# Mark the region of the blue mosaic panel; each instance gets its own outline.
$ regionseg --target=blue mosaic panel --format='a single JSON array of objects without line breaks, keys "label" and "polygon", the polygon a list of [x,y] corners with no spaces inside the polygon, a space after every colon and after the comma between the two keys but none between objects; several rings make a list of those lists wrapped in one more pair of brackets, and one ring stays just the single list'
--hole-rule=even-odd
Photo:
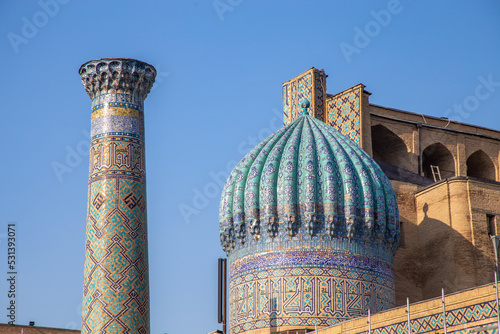
[{"label": "blue mosaic panel", "polygon": [[345,136],[351,139],[359,146],[361,145],[361,102],[363,87],[359,85],[331,97],[327,101],[327,119],[326,123]]},{"label": "blue mosaic panel", "polygon": [[104,94],[96,95],[92,101],[92,111],[103,108],[106,106],[123,106],[143,111],[144,107],[144,103],[143,99],[136,95],[131,94],[115,93]]},{"label": "blue mosaic panel", "polygon": [[369,308],[374,312],[394,307],[394,287],[392,265],[370,258],[368,254],[360,255],[324,250],[315,252],[311,251],[280,251],[250,256],[230,262],[229,279],[229,333],[235,334],[268,327],[272,325],[287,328],[310,326],[328,327],[344,320],[366,315]]},{"label": "blue mosaic panel", "polygon": [[92,100],[88,206],[85,252],[84,282],[82,310],[82,334],[101,333],[127,333],[149,334],[149,291],[147,229],[143,102],[150,90],[157,72],[152,66],[132,59],[109,58],[91,61],[83,65],[79,70],[84,86]]},{"label": "blue mosaic panel", "polygon": [[146,198],[144,146],[142,140],[130,134],[115,132],[97,136],[91,143],[91,160],[89,180],[89,196],[84,277],[84,287],[82,333],[149,333],[149,294],[148,271]]},{"label": "blue mosaic panel", "polygon": [[307,108],[307,112],[309,116],[314,116],[313,114],[312,97],[313,89],[312,78],[312,74],[313,73],[309,72],[304,75],[298,78],[298,90],[297,101],[300,105],[301,101],[305,100],[306,99],[311,103],[309,107]]},{"label": "blue mosaic panel", "polygon": [[308,115],[324,121],[324,115],[326,91],[326,76],[324,71],[313,68],[303,73],[290,81],[284,83],[282,92],[284,119],[284,125],[289,124],[302,115],[302,111],[300,105],[303,100],[308,100],[310,104],[307,110]]},{"label": "blue mosaic panel", "polygon": [[326,87],[326,76],[324,72],[314,72],[314,99],[315,107],[314,105],[315,113],[315,117],[320,120],[325,121],[325,109]]},{"label": "blue mosaic panel", "polygon": [[[492,324],[496,324],[496,300],[485,302],[451,310],[446,310],[446,324],[448,333],[469,333],[468,328],[475,326],[487,326]],[[442,333],[444,328],[443,315],[441,311],[424,317],[410,319],[410,330],[414,333]],[[379,328],[372,328],[372,334],[407,334],[408,330],[408,325],[407,321],[403,321]],[[488,333],[494,334],[499,332],[496,330],[488,330]],[[369,334],[366,331],[359,334]],[[467,324],[466,328],[462,327]]]},{"label": "blue mosaic panel", "polygon": [[103,133],[116,132],[124,132],[128,133],[139,134],[142,138],[144,134],[144,125],[143,120],[133,117],[122,115],[108,115],[110,116],[105,116],[94,119],[91,122],[91,137],[94,138],[98,135]]}]

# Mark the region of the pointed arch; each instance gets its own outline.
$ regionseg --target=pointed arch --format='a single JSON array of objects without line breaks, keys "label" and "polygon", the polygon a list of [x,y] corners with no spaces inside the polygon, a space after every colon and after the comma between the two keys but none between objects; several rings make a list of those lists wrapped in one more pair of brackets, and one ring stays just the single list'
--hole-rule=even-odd
[{"label": "pointed arch", "polygon": [[455,162],[454,158],[452,154],[443,144],[439,143],[435,143],[426,147],[422,153],[422,166],[423,172],[425,177],[433,179],[433,175],[432,173],[431,166],[438,166],[440,173],[442,179],[448,178],[456,176],[455,167]]},{"label": "pointed arch", "polygon": [[382,125],[379,124],[371,127],[372,142],[372,150],[374,159],[383,161],[398,167],[403,168],[408,170],[412,170],[411,157],[412,156],[403,140],[389,129]]},{"label": "pointed arch", "polygon": [[483,150],[478,150],[469,156],[466,162],[467,168],[467,176],[470,176],[485,179],[496,181],[495,172],[495,166],[492,160]]}]

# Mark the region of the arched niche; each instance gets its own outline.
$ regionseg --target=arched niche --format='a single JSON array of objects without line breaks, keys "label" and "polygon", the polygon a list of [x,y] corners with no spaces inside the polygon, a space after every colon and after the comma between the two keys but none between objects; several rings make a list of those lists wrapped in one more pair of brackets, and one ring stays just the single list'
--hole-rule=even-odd
[{"label": "arched niche", "polygon": [[371,130],[373,158],[393,165],[402,168],[409,170],[412,170],[412,166],[411,159],[413,155],[409,152],[406,145],[402,139],[384,126],[379,124],[379,125],[372,126]]},{"label": "arched niche", "polygon": [[467,176],[470,176],[485,179],[496,181],[495,174],[495,166],[490,157],[482,150],[478,150],[469,156],[466,162],[467,168]]},{"label": "arched niche", "polygon": [[455,162],[452,154],[445,146],[440,143],[436,143],[430,145],[426,147],[422,153],[422,169],[425,177],[433,179],[433,175],[432,173],[431,166],[438,166],[440,174],[442,179],[453,177],[456,175],[455,170]]}]

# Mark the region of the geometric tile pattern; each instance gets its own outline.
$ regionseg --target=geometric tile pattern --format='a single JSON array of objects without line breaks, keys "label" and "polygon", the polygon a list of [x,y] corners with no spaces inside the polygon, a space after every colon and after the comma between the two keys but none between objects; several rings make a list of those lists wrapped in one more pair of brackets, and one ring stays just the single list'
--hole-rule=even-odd
[{"label": "geometric tile pattern", "polygon": [[87,227],[87,233],[84,276],[84,289],[82,333],[100,333],[106,331],[110,333],[148,333],[149,323],[149,304],[147,234],[145,196],[145,183],[126,178],[110,177],[100,179],[90,183],[89,196],[90,200]]},{"label": "geometric tile pattern", "polygon": [[155,70],[149,65],[134,60],[113,58],[88,62],[79,69],[85,88],[93,100],[92,107],[88,206],[85,253],[83,300],[82,309],[82,333],[116,333],[149,334],[149,293],[145,167],[144,144],[143,101],[149,91],[154,80]]},{"label": "geometric tile pattern", "polygon": [[[340,254],[334,251],[308,252],[276,252],[265,255],[256,255],[237,260],[230,264],[228,297],[229,301],[229,333],[235,334],[263,328],[283,327],[296,328],[307,326],[327,327],[348,319],[366,315],[369,309],[374,312],[394,307],[394,285],[392,270],[386,271],[377,270],[377,259],[368,259],[369,255]],[[275,258],[280,258],[288,261],[269,261],[269,255]],[[339,259],[349,257],[348,264]],[[338,263],[328,260],[339,258]],[[255,265],[248,266],[253,262],[259,262]]]},{"label": "geometric tile pattern", "polygon": [[[312,74],[313,73],[309,72],[304,75],[299,77],[297,81],[298,82],[297,101],[299,103],[305,99],[309,100],[310,103],[312,100],[312,93],[313,87],[312,80],[313,82]],[[309,116],[313,116],[313,109],[312,102],[309,107],[307,109],[307,113]],[[301,107],[300,110],[302,110]],[[301,115],[296,115],[299,116]]]},{"label": "geometric tile pattern", "polygon": [[297,109],[297,105],[294,103],[292,103],[292,96],[296,96],[296,81],[291,81],[293,82],[283,84],[282,91],[283,106],[284,126],[292,122],[292,120],[296,118]]},{"label": "geometric tile pattern", "polygon": [[[311,102],[312,100],[312,73],[309,71],[302,74],[291,81],[283,84],[283,95],[284,117],[284,126],[290,123],[301,115],[302,110],[299,106],[301,101],[306,98]],[[308,115],[312,115],[314,113],[312,103],[307,110]]]},{"label": "geometric tile pattern", "polygon": [[311,103],[307,109],[307,114],[324,121],[324,108],[326,93],[326,76],[323,70],[312,68],[293,79],[283,84],[282,97],[283,99],[284,125],[289,124],[302,115],[301,102],[306,99]]},{"label": "geometric tile pattern", "polygon": [[[462,328],[454,330],[453,327],[465,324],[471,324],[467,327],[472,327],[475,322],[482,321],[480,326],[486,326],[489,324],[496,324],[496,300],[489,301],[452,310],[446,310],[446,324],[448,333],[468,333],[467,329]],[[443,314],[440,312],[423,317],[410,319],[410,326],[412,333],[442,333],[444,328],[443,321]],[[408,322],[404,321],[379,328],[372,328],[372,334],[407,334]],[[487,319],[491,319],[491,323],[483,323]],[[360,332],[360,334],[368,334],[368,332]],[[497,333],[496,329],[494,332]]]},{"label": "geometric tile pattern", "polygon": [[315,113],[315,117],[320,120],[324,121],[325,117],[325,109],[326,87],[326,76],[324,72],[314,72],[314,99],[315,107],[314,105]]},{"label": "geometric tile pattern", "polygon": [[331,97],[327,98],[327,119],[326,123],[345,136],[351,139],[359,146],[361,142],[361,100],[363,89],[363,85],[358,85]]}]

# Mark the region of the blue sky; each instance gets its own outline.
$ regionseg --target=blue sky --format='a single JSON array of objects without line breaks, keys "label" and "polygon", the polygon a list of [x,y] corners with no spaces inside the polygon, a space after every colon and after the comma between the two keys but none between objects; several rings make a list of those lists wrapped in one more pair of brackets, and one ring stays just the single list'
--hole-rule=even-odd
[{"label": "blue sky", "polygon": [[[311,67],[324,69],[328,75],[327,92],[335,93],[361,82],[372,94],[369,102],[423,114],[449,118],[500,130],[500,1],[285,1],[212,0],[206,1],[104,1],[42,0],[38,1],[1,1],[0,6],[0,90],[2,117],[0,229],[0,277],[7,276],[7,224],[15,222],[17,231],[17,324],[33,321],[40,326],[80,328],[80,308],[82,296],[91,101],[80,82],[78,68],[86,61],[106,57],[136,58],[154,65],[158,72],[157,80],[145,103],[151,308],[151,333],[205,333],[218,328],[216,308],[217,258],[223,256],[218,237],[218,205],[223,182],[229,170],[256,144],[281,126],[281,84]],[[0,279],[0,310],[8,306],[6,279]],[[57,172],[53,166],[65,166],[64,173]],[[0,312],[0,324],[9,320]]]}]

